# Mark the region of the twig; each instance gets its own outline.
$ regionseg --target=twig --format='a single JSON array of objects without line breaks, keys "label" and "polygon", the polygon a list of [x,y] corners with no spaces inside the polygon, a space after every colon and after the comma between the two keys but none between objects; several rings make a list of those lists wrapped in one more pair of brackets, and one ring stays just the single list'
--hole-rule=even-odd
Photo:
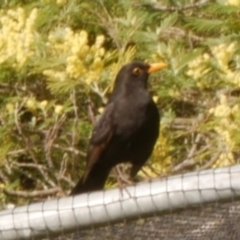
[{"label": "twig", "polygon": [[196,42],[201,42],[205,40],[206,39],[202,37],[189,32],[185,31],[182,29],[175,27],[172,27],[168,28],[162,32],[160,32],[160,37],[165,38],[168,40],[169,40],[169,38],[177,37],[182,38],[188,38],[189,41]]},{"label": "twig", "polygon": [[7,84],[1,83],[0,86],[0,92],[2,93],[6,93],[8,89],[9,90],[17,90],[23,92],[27,92],[27,91],[26,89],[22,87],[12,86],[11,84]]},{"label": "twig", "polygon": [[209,161],[201,167],[200,166],[199,170],[203,170],[208,169],[211,167],[212,167],[212,166],[218,159],[221,154],[222,151],[217,151],[219,152],[215,153]]},{"label": "twig", "polygon": [[74,114],[75,116],[72,128],[72,139],[71,139],[72,141],[71,144],[73,148],[76,144],[77,140],[77,126],[79,119],[78,114],[78,110],[76,96],[76,92],[74,89],[72,93],[71,92],[70,98],[73,104]]},{"label": "twig", "polygon": [[69,184],[69,185],[73,187],[73,185],[74,187],[76,183],[72,181],[72,180],[65,176],[61,175],[59,179],[59,180],[63,180]]},{"label": "twig", "polygon": [[58,178],[57,179],[60,184],[60,179],[64,176],[67,168],[67,164],[66,153],[65,155],[64,153],[63,158],[61,162],[60,168],[58,172]]},{"label": "twig", "polygon": [[88,117],[92,124],[94,125],[96,121],[96,120],[93,110],[93,104],[90,98],[88,98],[87,103],[88,113]]},{"label": "twig", "polygon": [[80,151],[80,150],[73,147],[64,147],[58,144],[54,144],[53,147],[53,148],[60,149],[63,151],[65,151],[73,153],[76,155],[80,155],[81,156],[86,157],[86,153],[82,151]]},{"label": "twig", "polygon": [[107,103],[107,99],[104,95],[104,94],[99,88],[99,87],[97,83],[93,83],[92,87],[91,85],[91,90],[97,94],[101,99],[104,105],[105,104]]},{"label": "twig", "polygon": [[54,168],[54,165],[52,160],[51,155],[52,146],[54,142],[58,135],[59,130],[65,121],[66,120],[66,116],[64,113],[52,128],[48,130],[45,139],[45,147],[44,145],[46,155],[46,159],[49,167],[52,169]]},{"label": "twig", "polygon": [[9,151],[7,154],[7,156],[18,155],[26,152],[26,149],[19,149],[17,150]]},{"label": "twig", "polygon": [[172,172],[178,172],[184,169],[188,169],[187,168],[195,166],[197,164],[195,160],[194,162],[194,159],[186,159],[172,169]]},{"label": "twig", "polygon": [[198,133],[192,146],[190,151],[189,152],[187,157],[188,159],[193,157],[194,153],[196,152],[197,146],[201,139],[201,135],[202,134]]},{"label": "twig", "polygon": [[[29,144],[29,138],[26,137],[23,132],[20,124],[18,120],[18,113],[19,109],[20,109],[24,106],[25,102],[24,100],[19,107],[18,105],[17,105],[14,112],[14,119],[15,123],[18,133],[23,141],[25,145],[25,147],[30,156],[36,165],[38,162]],[[51,186],[54,187],[55,185],[53,181],[52,182],[48,176],[46,178],[46,172],[43,171],[43,169],[39,168],[38,169],[44,180],[47,183]]]},{"label": "twig", "polygon": [[58,188],[51,188],[51,189],[35,191],[31,192],[22,191],[18,191],[3,189],[3,193],[7,194],[6,195],[18,197],[29,198],[40,197],[47,196],[53,194],[54,194],[60,191],[60,189]]},{"label": "twig", "polygon": [[39,169],[46,170],[48,169],[46,167],[39,164],[31,163],[21,163],[15,162],[12,164],[18,167],[33,168]]},{"label": "twig", "polygon": [[4,182],[8,182],[10,180],[8,178],[2,170],[1,168],[0,170],[0,180]]},{"label": "twig", "polygon": [[185,159],[180,163],[174,167],[173,166],[172,172],[178,172],[184,169],[195,166],[197,163],[194,159],[194,157],[207,150],[208,148],[209,147],[205,147],[200,150],[201,151],[196,152],[198,144],[200,141],[202,136],[201,136],[200,132],[196,137],[194,142],[188,154],[186,159]]}]

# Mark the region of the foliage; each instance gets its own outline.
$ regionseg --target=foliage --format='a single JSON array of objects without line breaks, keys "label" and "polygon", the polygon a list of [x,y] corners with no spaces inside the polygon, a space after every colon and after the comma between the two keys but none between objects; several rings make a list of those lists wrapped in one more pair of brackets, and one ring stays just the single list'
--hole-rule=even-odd
[{"label": "foliage", "polygon": [[[47,196],[62,196],[72,187],[84,170],[86,151],[93,123],[101,112],[111,91],[114,78],[117,72],[122,65],[134,59],[145,60],[149,62],[162,61],[168,62],[169,68],[151,77],[150,86],[154,99],[162,111],[161,134],[151,159],[139,176],[158,176],[191,170],[228,165],[238,161],[238,149],[240,145],[240,139],[238,131],[240,127],[239,114],[240,103],[239,99],[240,75],[239,13],[240,1],[236,0],[208,1],[152,1],[148,0],[128,1],[91,0],[87,1],[52,0],[30,1],[5,1],[0,2],[0,142],[0,177],[2,193],[0,197],[3,206],[9,202],[20,203],[26,199],[34,201]],[[107,185],[113,185],[116,179],[112,175]]]}]

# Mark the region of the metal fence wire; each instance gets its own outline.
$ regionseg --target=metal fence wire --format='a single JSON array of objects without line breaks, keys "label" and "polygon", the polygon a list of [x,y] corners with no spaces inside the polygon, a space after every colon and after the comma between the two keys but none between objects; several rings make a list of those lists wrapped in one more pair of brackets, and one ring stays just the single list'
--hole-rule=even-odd
[{"label": "metal fence wire", "polygon": [[240,165],[189,173],[141,183],[122,189],[117,189],[78,195],[80,196],[68,197],[36,203],[0,212],[0,240],[24,239],[54,239],[58,240],[97,239],[129,239],[133,240],[158,239],[164,240],[177,239],[196,240],[200,239],[213,240],[240,239]]}]

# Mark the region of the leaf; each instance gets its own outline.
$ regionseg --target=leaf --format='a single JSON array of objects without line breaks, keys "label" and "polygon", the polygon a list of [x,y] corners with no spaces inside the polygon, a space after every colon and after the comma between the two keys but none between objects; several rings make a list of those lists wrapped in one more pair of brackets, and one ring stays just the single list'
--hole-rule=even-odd
[{"label": "leaf", "polygon": [[183,68],[191,61],[195,59],[195,58],[201,54],[202,50],[203,49],[196,49],[198,50],[188,53],[184,54],[184,53],[181,54],[181,58],[177,59],[179,60],[178,63],[176,70],[175,68],[176,72],[178,72]]},{"label": "leaf", "polygon": [[191,28],[193,30],[203,32],[208,32],[217,31],[219,32],[222,27],[224,23],[224,21],[215,19],[207,19],[193,18],[191,17],[186,19],[187,23],[186,26]]},{"label": "leaf", "polygon": [[60,81],[55,79],[49,78],[47,81],[47,86],[49,90],[53,93],[58,94],[70,93],[79,83],[79,82],[75,80],[75,81],[69,79],[65,81]]},{"label": "leaf", "polygon": [[234,5],[228,5],[216,4],[214,3],[208,6],[208,10],[215,14],[219,16],[221,15],[227,17],[233,17],[234,14],[238,14],[239,12],[239,8]]},{"label": "leaf", "polygon": [[171,13],[168,17],[164,18],[161,22],[161,26],[160,29],[161,31],[165,31],[167,28],[171,27],[177,22],[178,18],[178,14],[177,12],[172,14]]}]

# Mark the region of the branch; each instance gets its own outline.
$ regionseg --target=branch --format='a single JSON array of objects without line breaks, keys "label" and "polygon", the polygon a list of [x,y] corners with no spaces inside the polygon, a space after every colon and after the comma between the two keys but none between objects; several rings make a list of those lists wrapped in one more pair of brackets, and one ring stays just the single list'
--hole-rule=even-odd
[{"label": "branch", "polygon": [[[56,122],[53,126],[53,127],[48,130],[47,130],[44,142],[44,147],[46,156],[46,160],[48,165],[50,169],[54,169],[54,164],[52,160],[51,155],[52,147],[55,141],[59,135],[59,131],[60,131],[62,126],[65,122],[66,118],[66,114],[63,114]],[[54,172],[54,175],[56,178],[55,174]]]},{"label": "branch", "polygon": [[105,96],[103,91],[101,91],[97,83],[93,83],[91,87],[91,90],[100,97],[103,104],[107,104],[107,98]]},{"label": "branch", "polygon": [[[85,9],[91,14],[92,14],[97,17],[99,21],[99,25],[106,31],[113,41],[115,45],[118,49],[122,49],[122,45],[118,38],[117,39],[118,33],[117,35],[118,30],[114,23],[114,21],[112,17],[111,17],[108,13],[106,17],[106,11],[104,10],[100,13],[99,11],[91,9]],[[105,13],[105,16],[102,15]]]},{"label": "branch", "polygon": [[58,188],[51,188],[51,189],[35,191],[31,192],[22,191],[18,191],[3,189],[3,193],[7,194],[6,195],[18,197],[29,198],[40,197],[47,196],[51,194],[54,194],[60,191],[60,189]]},{"label": "branch", "polygon": [[[36,164],[38,164],[38,161],[32,148],[30,145],[31,145],[30,138],[26,136],[23,132],[21,125],[18,119],[18,115],[19,109],[20,109],[24,106],[25,102],[24,100],[20,105],[18,103],[15,109],[14,114],[15,125],[17,129],[17,131],[22,140],[25,145],[25,147],[26,151],[27,151],[34,162]],[[42,176],[45,182],[52,186],[53,188],[55,185],[55,183],[48,177],[50,176],[46,176],[46,173],[41,168],[37,168]]]},{"label": "branch", "polygon": [[222,152],[220,150],[216,153],[215,153],[209,161],[201,167],[200,166],[199,171],[211,168],[214,163],[218,160]]},{"label": "branch", "polygon": [[89,97],[87,101],[87,109],[88,117],[93,126],[95,124],[96,120],[96,119],[93,109],[94,109],[94,105],[90,97]]},{"label": "branch", "polygon": [[168,40],[170,38],[174,38],[172,37],[179,38],[187,38],[191,41],[196,42],[200,42],[206,39],[202,37],[186,31],[182,29],[175,27],[171,27],[160,33],[159,37],[162,38],[166,38]]},{"label": "branch", "polygon": [[74,147],[65,147],[58,144],[54,144],[53,147],[54,148],[63,150],[65,152],[69,152],[75,155],[79,155],[85,157],[86,157],[86,153],[85,152],[78,149]]},{"label": "branch", "polygon": [[135,4],[135,6],[140,7],[149,7],[153,9],[153,10],[164,11],[180,11],[189,9],[196,8],[203,6],[212,1],[210,0],[200,0],[200,1],[190,4],[183,5],[179,7],[172,6],[168,6],[162,5],[158,3],[148,4]]},{"label": "branch", "polygon": [[18,167],[22,167],[25,168],[23,167],[28,168],[37,168],[39,171],[39,169],[46,170],[48,169],[44,166],[39,164],[31,163],[23,163],[13,162],[13,166],[14,165]]},{"label": "branch", "polygon": [[3,182],[7,182],[10,180],[8,178],[2,170],[1,168],[0,171],[0,182],[3,181]]}]

